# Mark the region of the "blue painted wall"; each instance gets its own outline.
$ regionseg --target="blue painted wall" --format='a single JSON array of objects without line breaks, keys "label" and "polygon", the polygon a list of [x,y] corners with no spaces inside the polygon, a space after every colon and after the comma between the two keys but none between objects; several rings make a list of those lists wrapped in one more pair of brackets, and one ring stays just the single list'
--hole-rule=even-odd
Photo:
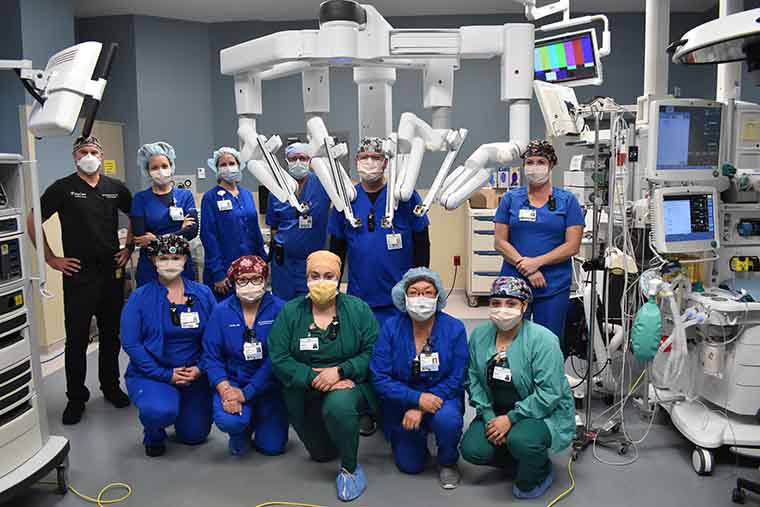
[{"label": "blue painted wall", "polygon": [[[479,145],[486,142],[504,140],[507,128],[507,105],[499,101],[499,60],[464,60],[455,75],[455,92],[452,125],[469,128],[470,134],[460,156],[460,163]],[[609,17],[613,33],[612,54],[603,61],[605,83],[601,86],[577,88],[578,100],[585,101],[597,95],[613,96],[620,103],[634,103],[643,90],[644,32],[644,14],[618,14]],[[261,133],[298,132],[304,130],[300,75],[263,84],[263,114],[258,123]],[[219,51],[226,47],[271,33],[284,30],[316,28],[316,22],[266,23],[252,20],[251,22],[217,23],[210,25],[211,62],[215,72],[219,67]],[[352,145],[358,141],[357,93],[350,69],[333,69],[331,73],[331,109],[327,123],[330,131],[350,131]],[[214,144],[237,144],[235,110],[232,78],[213,72]],[[524,17],[517,15],[497,16],[437,16],[388,18],[395,28],[452,28],[470,25],[498,25],[510,22],[524,22]],[[422,87],[420,71],[401,70],[397,72],[397,81],[393,88],[394,126],[402,113],[409,110],[429,122],[430,114],[422,108]],[[683,96],[712,97],[715,89],[715,68],[696,68],[670,65],[670,91],[678,85]],[[673,15],[671,22],[671,40],[711,17],[701,14],[678,14]],[[431,183],[442,156],[427,155],[420,183],[423,188]],[[538,138],[544,134],[544,123],[535,99],[531,116],[531,135]]]},{"label": "blue painted wall", "polygon": [[139,119],[137,103],[137,80],[134,23],[134,16],[111,16],[77,20],[77,42],[96,41],[103,43],[106,49],[113,41],[120,45],[111,70],[111,75],[98,114],[98,119],[115,122],[124,123],[125,172],[127,184],[132,188],[137,188],[142,184],[141,179],[135,170],[135,155],[139,145]]},{"label": "blue painted wall", "polygon": [[[1,71],[0,79],[0,153],[17,153],[21,152],[18,106],[24,103],[24,91],[16,75],[9,71]],[[0,14],[0,59],[21,59],[23,56],[21,30],[21,13],[18,0],[4,0]]]}]

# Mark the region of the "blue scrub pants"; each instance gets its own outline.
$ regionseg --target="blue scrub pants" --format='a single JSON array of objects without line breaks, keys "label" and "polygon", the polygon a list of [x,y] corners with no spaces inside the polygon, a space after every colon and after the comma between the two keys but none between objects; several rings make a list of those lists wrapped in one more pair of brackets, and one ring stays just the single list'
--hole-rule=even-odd
[{"label": "blue scrub pants", "polygon": [[242,415],[227,413],[223,408],[220,395],[216,392],[213,397],[213,419],[218,428],[223,432],[228,434],[232,445],[239,449],[247,445],[247,441],[250,437],[250,431],[254,433],[254,445],[257,451],[266,455],[278,455],[283,453],[288,440],[288,420],[286,406],[280,392],[271,392],[243,404]]},{"label": "blue scrub pants", "polygon": [[132,373],[126,376],[126,384],[130,399],[138,409],[140,420],[144,427],[144,445],[155,445],[163,443],[167,437],[165,428],[174,425],[177,442],[192,445],[203,443],[209,435],[212,422],[211,391],[207,377],[203,375],[187,387],[180,387]]},{"label": "blue scrub pants", "polygon": [[307,294],[308,290],[306,282],[306,260],[289,258],[286,256],[282,265],[273,260],[271,264],[272,293],[285,301],[289,301],[299,296],[303,296]]},{"label": "blue scrub pants", "polygon": [[388,306],[376,307],[372,307],[371,309],[379,325],[379,327],[381,330],[385,321],[395,316],[399,313],[397,309],[393,304]]},{"label": "blue scrub pants", "polygon": [[386,427],[385,432],[391,444],[395,462],[401,472],[409,474],[418,474],[424,470],[428,456],[427,435],[431,430],[434,434],[436,439],[438,464],[442,466],[453,465],[458,461],[459,455],[458,447],[462,436],[463,422],[463,416],[461,404],[458,400],[446,400],[440,410],[434,414],[424,414],[419,430],[407,431],[401,425],[405,411],[384,405],[382,408],[385,420],[389,423]]},{"label": "blue scrub pants", "polygon": [[551,296],[534,299],[528,308],[525,316],[532,321],[545,327],[552,331],[559,339],[562,350],[565,350],[564,343],[564,330],[569,304],[570,291],[566,290]]}]

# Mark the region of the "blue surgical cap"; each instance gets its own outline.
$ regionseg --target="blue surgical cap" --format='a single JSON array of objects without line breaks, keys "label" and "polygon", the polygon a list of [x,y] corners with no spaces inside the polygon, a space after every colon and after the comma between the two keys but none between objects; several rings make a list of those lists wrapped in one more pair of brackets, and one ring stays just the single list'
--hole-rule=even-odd
[{"label": "blue surgical cap", "polygon": [[405,302],[406,290],[409,286],[418,281],[423,280],[429,281],[436,287],[437,293],[437,305],[436,310],[441,311],[446,305],[447,295],[440,277],[437,273],[425,267],[416,267],[407,271],[402,278],[393,288],[391,292],[393,302],[397,309],[403,313],[406,313]]},{"label": "blue surgical cap", "polygon": [[289,145],[285,148],[285,158],[287,158],[293,154],[302,153],[300,154],[305,154],[310,156],[310,149],[309,145],[305,143],[297,142],[298,143],[293,143]]},{"label": "blue surgical cap", "polygon": [[137,156],[137,165],[139,170],[148,170],[150,160],[152,156],[162,155],[167,157],[173,169],[174,168],[176,157],[175,149],[169,144],[160,140],[159,142],[145,144],[138,149]]},{"label": "blue surgical cap", "polygon": [[233,148],[229,147],[222,147],[213,152],[212,158],[208,159],[207,162],[208,167],[216,174],[218,170],[217,164],[222,155],[227,154],[233,155],[240,165],[240,155],[239,151]]}]

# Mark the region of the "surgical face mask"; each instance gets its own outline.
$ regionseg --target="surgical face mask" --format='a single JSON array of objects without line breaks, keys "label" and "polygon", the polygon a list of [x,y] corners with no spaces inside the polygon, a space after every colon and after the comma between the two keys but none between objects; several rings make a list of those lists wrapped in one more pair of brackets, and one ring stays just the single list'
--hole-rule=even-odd
[{"label": "surgical face mask", "polygon": [[97,157],[91,154],[89,154],[77,160],[77,165],[84,173],[89,174],[93,174],[97,171],[101,164]]},{"label": "surgical face mask", "polygon": [[405,304],[407,312],[412,319],[418,322],[426,321],[432,317],[436,311],[437,299],[423,296],[413,297],[405,296]]},{"label": "surgical face mask", "polygon": [[219,167],[219,177],[223,180],[229,183],[237,183],[243,178],[238,165],[234,164]]},{"label": "surgical face mask", "polygon": [[318,305],[322,306],[327,304],[335,298],[337,294],[338,282],[336,281],[324,280],[318,280],[308,282],[309,295],[311,300]]},{"label": "surgical face mask", "polygon": [[539,185],[546,183],[549,179],[549,166],[544,164],[537,164],[533,165],[525,165],[525,174],[527,179],[530,184]]},{"label": "surgical face mask", "polygon": [[309,174],[309,163],[300,161],[290,162],[289,160],[288,165],[288,171],[291,176],[295,179],[300,181]]},{"label": "surgical face mask", "polygon": [[385,161],[383,160],[377,160],[370,158],[365,158],[357,161],[357,169],[361,180],[368,183],[374,183],[380,180],[383,177]]},{"label": "surgical face mask", "polygon": [[264,284],[257,284],[249,283],[242,287],[238,286],[236,288],[236,293],[238,297],[242,302],[249,303],[253,303],[259,300],[263,297],[265,290]]},{"label": "surgical face mask", "polygon": [[523,313],[520,308],[508,307],[500,307],[496,308],[491,308],[490,311],[489,317],[499,330],[504,331],[508,331],[516,327],[521,322]]},{"label": "surgical face mask", "polygon": [[156,185],[163,186],[168,185],[171,181],[172,171],[170,168],[162,169],[155,169],[149,171],[151,178]]},{"label": "surgical face mask", "polygon": [[172,281],[178,277],[184,270],[185,265],[185,261],[180,259],[158,259],[156,263],[156,268],[160,277],[168,281]]}]

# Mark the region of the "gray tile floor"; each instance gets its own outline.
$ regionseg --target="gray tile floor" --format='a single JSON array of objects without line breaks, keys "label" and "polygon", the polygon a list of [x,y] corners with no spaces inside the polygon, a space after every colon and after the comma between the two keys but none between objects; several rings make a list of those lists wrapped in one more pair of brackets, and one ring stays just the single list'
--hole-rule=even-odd
[{"label": "gray tile floor", "polygon": [[[93,353],[89,359],[89,385],[93,395],[82,423],[73,427],[61,427],[60,416],[65,403],[63,370],[46,377],[45,394],[52,432],[71,440],[71,484],[82,492],[95,496],[100,488],[109,482],[127,482],[133,487],[133,496],[123,505],[145,507],[253,507],[268,500],[299,501],[327,506],[337,505],[334,482],[337,463],[318,464],[309,461],[306,452],[292,431],[286,455],[270,458],[253,453],[242,459],[234,459],[228,455],[226,437],[215,428],[206,444],[196,447],[170,445],[167,455],[157,459],[145,458],[141,444],[141,428],[134,407],[117,411],[103,400],[97,388],[96,357]],[[629,467],[612,467],[596,462],[590,448],[573,466],[577,489],[557,505],[564,506],[711,506],[730,505],[730,494],[737,475],[760,479],[757,465],[745,460],[738,461],[727,451],[719,452],[715,474],[711,477],[698,477],[690,466],[691,444],[678,433],[664,416],[659,417],[648,438],[639,449],[641,459]],[[475,467],[462,462],[463,483],[456,491],[446,492],[439,488],[433,465],[420,476],[402,475],[394,466],[389,448],[379,434],[361,441],[360,457],[368,476],[368,492],[353,504],[362,506],[479,507],[518,502],[511,496],[511,484],[497,470]],[[73,495],[59,496],[46,486],[37,486],[7,504],[22,507],[58,507],[81,506],[85,504]],[[558,480],[543,499],[521,502],[526,505],[544,506],[570,485],[567,468],[569,454],[565,452],[554,457]],[[632,409],[627,419],[630,431],[636,435],[646,429]],[[618,461],[620,457],[610,451],[598,449],[599,456],[608,461]],[[760,499],[753,497],[747,502],[760,504]],[[474,415],[468,412],[466,422]]]}]

